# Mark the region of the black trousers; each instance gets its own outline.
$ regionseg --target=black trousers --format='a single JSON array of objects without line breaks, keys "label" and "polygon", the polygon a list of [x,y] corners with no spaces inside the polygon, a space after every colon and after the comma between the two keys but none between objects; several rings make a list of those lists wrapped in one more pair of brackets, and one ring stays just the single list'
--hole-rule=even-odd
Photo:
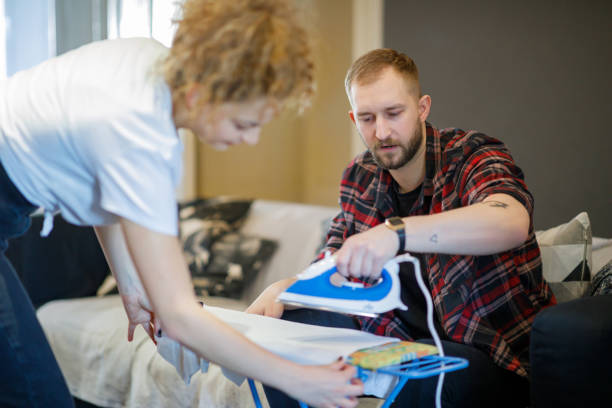
[{"label": "black trousers", "polygon": [[21,234],[29,227],[29,216],[36,208],[25,199],[13,184],[0,163],[0,407],[16,407],[20,408],[31,407],[73,407],[73,401],[63,376],[36,316],[33,306],[15,271],[4,253],[8,245],[8,240]]},{"label": "black trousers", "polygon": [[[489,407],[526,408],[529,404],[529,384],[527,380],[494,364],[490,357],[485,353],[472,347],[448,341],[443,340],[442,344],[446,355],[466,358],[470,362],[467,368],[446,374],[442,391],[442,404],[444,408],[468,408]],[[425,379],[408,381],[394,402],[393,407],[433,408],[435,404],[435,392],[438,376]],[[305,309],[297,309],[290,311],[286,311],[282,318],[286,320],[331,327],[337,327],[358,329],[358,325],[351,317],[335,313]],[[272,408],[299,407],[298,403],[283,393],[271,387],[263,386],[269,403]],[[423,339],[417,341],[433,345],[433,339]]]}]

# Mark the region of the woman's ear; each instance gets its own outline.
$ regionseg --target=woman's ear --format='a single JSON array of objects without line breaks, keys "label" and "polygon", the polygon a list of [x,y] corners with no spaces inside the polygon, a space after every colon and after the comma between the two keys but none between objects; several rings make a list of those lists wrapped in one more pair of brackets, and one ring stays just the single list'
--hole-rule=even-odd
[{"label": "woman's ear", "polygon": [[197,106],[198,100],[200,96],[199,92],[199,88],[198,84],[193,83],[186,92],[185,95],[185,106],[186,106],[188,110],[190,110]]}]

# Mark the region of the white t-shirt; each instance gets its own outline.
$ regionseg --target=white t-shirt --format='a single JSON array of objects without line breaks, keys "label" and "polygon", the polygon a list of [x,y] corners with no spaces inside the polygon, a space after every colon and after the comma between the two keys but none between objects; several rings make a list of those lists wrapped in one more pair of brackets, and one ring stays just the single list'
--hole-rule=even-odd
[{"label": "white t-shirt", "polygon": [[171,94],[161,75],[156,70],[159,60],[167,54],[168,49],[154,40],[142,38],[101,41],[89,44],[14,75],[0,84],[0,160],[14,184],[30,202],[43,208],[46,213],[60,211],[65,220],[78,225],[101,225],[115,223],[118,215],[160,233],[176,235],[178,230],[175,192],[182,173],[182,145],[173,123]]}]

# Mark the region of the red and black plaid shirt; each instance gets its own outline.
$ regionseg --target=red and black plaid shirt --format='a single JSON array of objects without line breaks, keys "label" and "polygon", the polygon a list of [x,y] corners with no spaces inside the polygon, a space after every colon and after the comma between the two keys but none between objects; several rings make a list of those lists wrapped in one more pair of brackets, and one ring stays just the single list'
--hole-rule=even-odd
[{"label": "red and black plaid shirt", "polygon": [[[438,319],[447,335],[453,341],[474,346],[488,353],[498,365],[525,377],[529,370],[528,354],[531,325],[536,313],[544,307],[554,304],[555,300],[542,275],[540,254],[531,221],[528,238],[523,245],[508,251],[492,255],[478,256],[435,254],[422,254],[426,264],[426,272]],[[505,145],[498,140],[474,131],[465,132],[459,129],[437,129],[427,124],[426,174],[420,194],[408,215],[434,214],[477,203],[494,193],[509,194],[525,206],[532,220],[533,210],[533,199],[526,187],[521,169],[517,167]],[[392,178],[389,172],[377,166],[367,150],[353,160],[343,174],[340,190],[340,212],[333,221],[329,231],[325,250],[336,251],[349,236],[369,229],[383,222],[386,218],[396,215],[392,195]],[[359,318],[362,330],[382,335],[412,340],[401,320],[392,311],[375,318]],[[430,203],[426,209],[424,203]]]}]

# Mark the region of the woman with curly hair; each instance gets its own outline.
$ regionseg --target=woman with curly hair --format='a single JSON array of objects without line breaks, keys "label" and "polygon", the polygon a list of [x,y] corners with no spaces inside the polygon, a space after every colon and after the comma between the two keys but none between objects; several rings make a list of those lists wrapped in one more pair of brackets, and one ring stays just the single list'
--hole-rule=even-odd
[{"label": "woman with curly hair", "polygon": [[152,39],[127,39],[103,41],[89,44],[15,75],[0,83],[0,406],[73,406],[70,394],[28,298],[4,252],[10,238],[23,234],[30,224],[29,215],[40,206],[46,215],[41,234],[46,236],[53,227],[53,215],[59,211],[66,220],[77,225],[93,225],[117,283],[129,321],[128,339],[132,340],[135,327],[141,324],[152,338],[158,321],[166,334],[208,360],[268,384],[314,406],[354,407],[363,385],[353,379],[354,369],[339,362],[325,366],[301,366],[265,351],[198,306],[179,242],[175,189],[180,181],[182,145],[176,129],[189,128],[201,141],[222,149],[238,143],[257,144],[261,127],[288,103],[302,107],[313,93],[313,67],[306,34],[288,0],[186,0],[172,47],[168,49]]}]

